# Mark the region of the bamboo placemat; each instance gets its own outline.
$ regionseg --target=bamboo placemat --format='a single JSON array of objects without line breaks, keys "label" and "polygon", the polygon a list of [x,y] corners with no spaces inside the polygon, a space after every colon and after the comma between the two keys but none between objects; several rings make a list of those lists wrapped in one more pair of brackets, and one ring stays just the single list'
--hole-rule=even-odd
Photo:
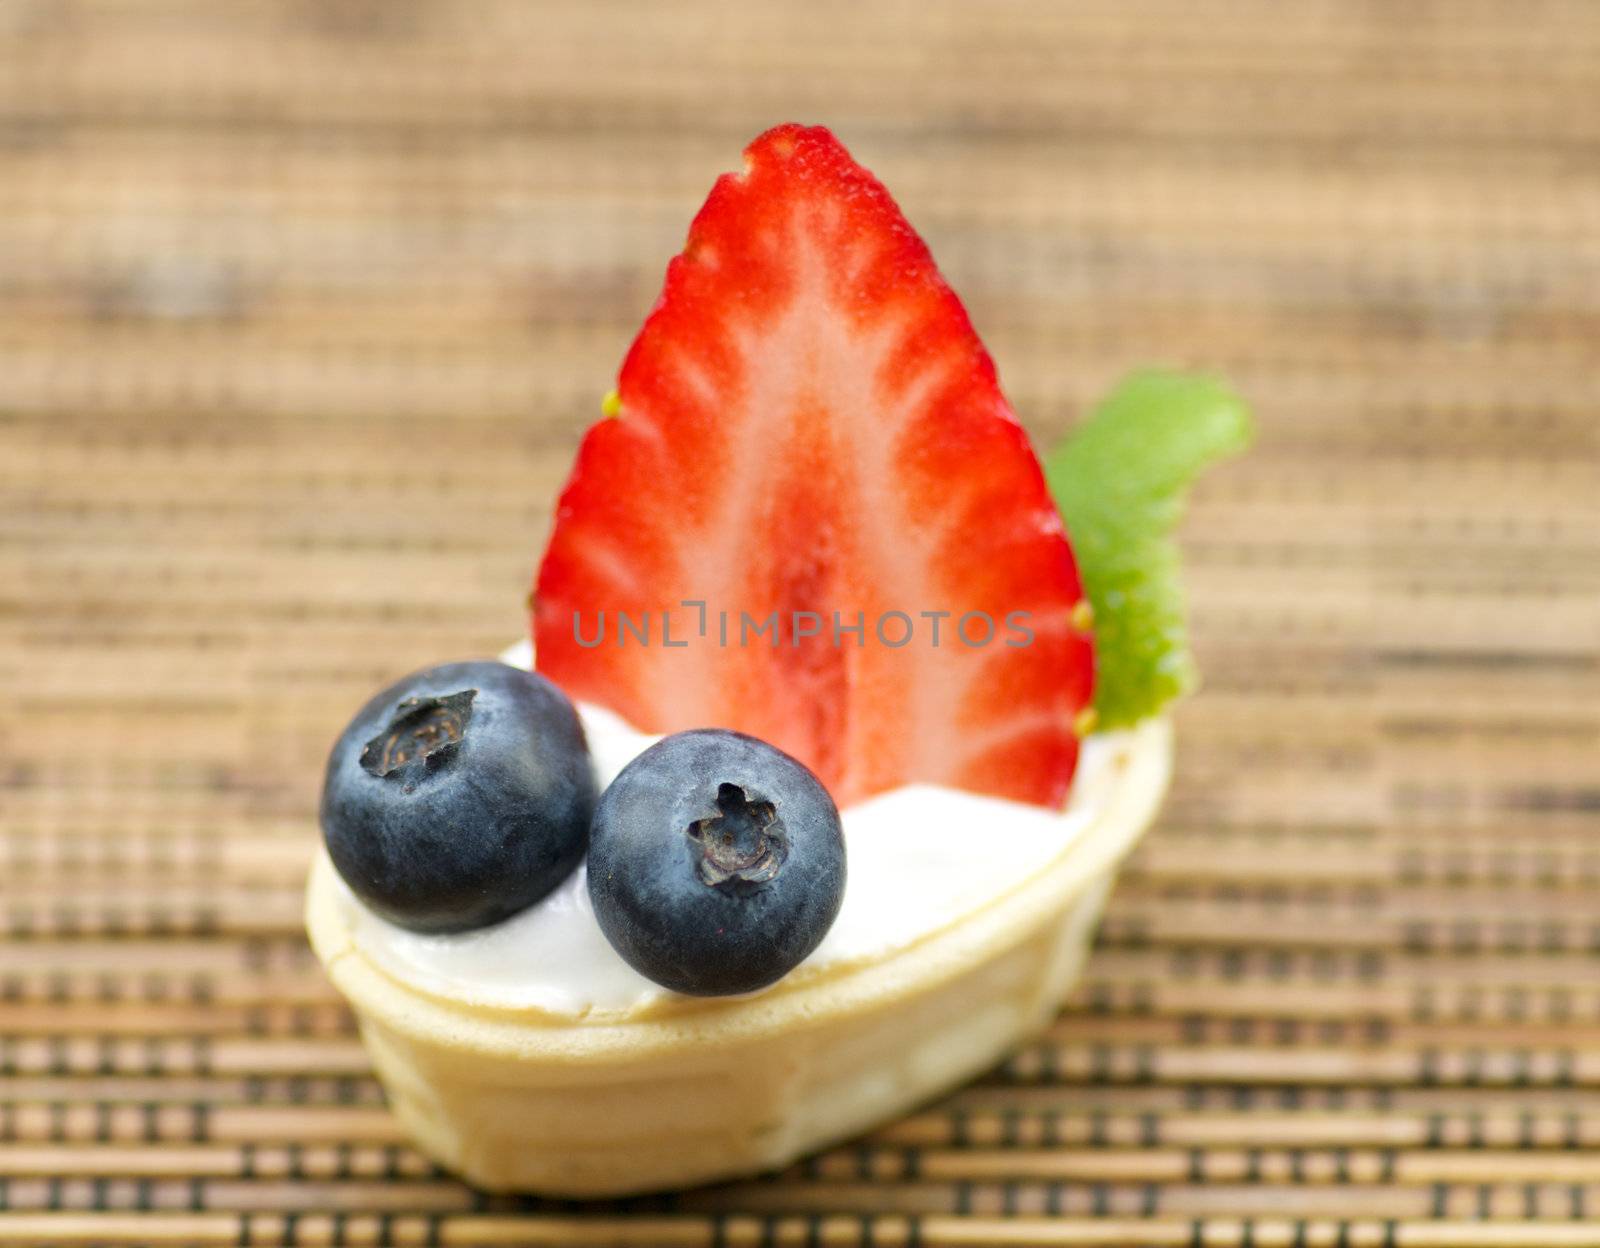
[{"label": "bamboo placemat", "polygon": [[[1583,0],[1280,4],[1275,0],[801,6],[136,0],[0,3],[0,1120],[0,1239],[9,1243],[827,1245],[1567,1245],[1600,1243],[1600,405],[1600,10]],[[386,1112],[345,1014],[304,947],[298,915],[321,761],[331,735],[370,688],[424,661],[493,652],[515,637],[553,492],[701,195],[755,132],[786,118],[829,122],[898,195],[966,299],[1037,442],[1050,443],[1128,366],[1153,361],[1220,368],[1255,403],[1260,448],[1203,485],[1185,532],[1196,638],[1209,684],[1180,714],[1180,771],[1163,819],[1126,871],[1076,1001],[1044,1039],[950,1099],[777,1177],[648,1200],[589,1206],[481,1197],[417,1157]]]}]

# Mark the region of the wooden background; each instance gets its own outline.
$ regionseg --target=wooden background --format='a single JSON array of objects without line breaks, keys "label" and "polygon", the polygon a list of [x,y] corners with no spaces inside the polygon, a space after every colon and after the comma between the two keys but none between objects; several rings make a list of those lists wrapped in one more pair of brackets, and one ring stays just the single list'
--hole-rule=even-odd
[{"label": "wooden background", "polygon": [[[1161,1245],[1600,1244],[1600,751],[1600,7],[1586,0],[1187,0],[799,5],[248,0],[0,0],[0,927],[0,1240],[9,1243]],[[591,1208],[479,1197],[415,1156],[387,1116],[356,1039],[299,934],[300,894],[324,749],[353,706],[379,683],[424,662],[493,652],[515,637],[554,491],[703,193],[755,132],[788,118],[829,123],[893,189],[964,296],[1036,441],[1051,444],[1124,369],[1152,361],[1223,369],[1260,413],[1260,448],[1204,484],[1184,535],[1206,691],[1181,712],[1180,772],[1165,815],[1121,883],[1085,984],[1047,1039],[947,1101],[771,1180]]]}]

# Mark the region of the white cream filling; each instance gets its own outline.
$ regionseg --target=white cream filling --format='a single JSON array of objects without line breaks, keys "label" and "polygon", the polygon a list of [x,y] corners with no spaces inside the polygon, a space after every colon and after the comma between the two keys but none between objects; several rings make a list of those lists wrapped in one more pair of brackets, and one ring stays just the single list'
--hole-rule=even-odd
[{"label": "white cream filling", "polygon": [[[911,785],[881,794],[841,813],[847,853],[847,883],[840,914],[818,948],[780,984],[883,956],[947,927],[1019,886],[1062,854],[1094,822],[1129,744],[1128,734],[1109,733],[1085,740],[1067,808],[1061,812],[932,785]],[[579,1017],[592,1013],[631,1014],[674,994],[637,973],[611,948],[592,912],[583,865],[541,902],[493,927],[455,935],[426,935],[408,931],[379,918],[344,889],[342,899],[356,946],[390,973],[424,991],[464,1002]],[[604,708],[582,704],[578,707],[601,788],[657,737],[641,733]],[[531,657],[526,642],[501,657],[526,668]]]}]

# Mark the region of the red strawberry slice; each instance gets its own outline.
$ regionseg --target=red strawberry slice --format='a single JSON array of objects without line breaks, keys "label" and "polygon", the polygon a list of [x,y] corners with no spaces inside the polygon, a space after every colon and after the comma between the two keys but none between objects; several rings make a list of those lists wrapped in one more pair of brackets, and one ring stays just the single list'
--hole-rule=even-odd
[{"label": "red strawberry slice", "polygon": [[621,370],[615,414],[589,429],[562,497],[536,588],[533,622],[538,668],[576,698],[605,705],[648,732],[726,726],[766,739],[812,766],[842,806],[908,782],[929,782],[1051,806],[1064,801],[1078,754],[1074,722],[1091,697],[1093,651],[1074,609],[1083,598],[1072,554],[1027,438],[998,387],[995,370],[959,301],[886,191],[824,128],[774,128],[747,148],[745,171],[718,179]]}]

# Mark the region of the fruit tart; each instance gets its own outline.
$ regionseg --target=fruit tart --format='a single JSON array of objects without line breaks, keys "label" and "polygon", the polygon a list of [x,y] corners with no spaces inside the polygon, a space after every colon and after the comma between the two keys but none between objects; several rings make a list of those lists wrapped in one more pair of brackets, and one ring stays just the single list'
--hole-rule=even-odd
[{"label": "fruit tart", "polygon": [[1192,684],[1169,532],[1189,478],[1248,439],[1246,414],[1217,382],[1161,372],[1128,380],[1041,465],[963,308],[887,192],[826,130],[784,125],[751,143],[741,171],[718,179],[577,455],[531,595],[530,640],[495,660],[444,664],[404,677],[360,709],[332,750],[322,799],[323,846],[310,875],[307,923],[316,952],[351,1006],[393,1108],[427,1154],[484,1188],[582,1196],[641,1192],[765,1170],[867,1129],[985,1070],[1050,1021],[1075,980],[1116,866],[1158,809],[1173,748],[1164,705]]}]

